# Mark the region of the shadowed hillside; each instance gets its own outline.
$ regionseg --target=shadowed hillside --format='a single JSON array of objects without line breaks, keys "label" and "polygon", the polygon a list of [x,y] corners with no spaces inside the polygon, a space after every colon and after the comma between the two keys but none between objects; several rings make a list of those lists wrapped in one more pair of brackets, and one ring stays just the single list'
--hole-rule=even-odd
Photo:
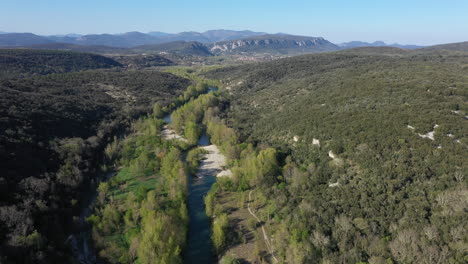
[{"label": "shadowed hillside", "polygon": [[103,56],[92,54],[87,54],[64,51],[33,50],[27,49],[0,49],[0,78],[25,77],[35,75],[42,75],[54,73],[62,73],[86,70],[103,68],[120,67],[123,65],[109,58]]},{"label": "shadowed hillside", "polygon": [[88,190],[99,178],[99,174],[106,161],[103,154],[105,147],[116,137],[120,137],[133,119],[150,112],[154,103],[165,107],[184,91],[191,81],[167,73],[130,71],[126,72],[102,71],[87,71],[78,73],[56,74],[39,77],[0,81],[0,165],[2,172],[0,179],[0,263],[72,263],[70,245],[65,243],[69,235],[76,230],[81,209],[80,201],[84,201]]}]

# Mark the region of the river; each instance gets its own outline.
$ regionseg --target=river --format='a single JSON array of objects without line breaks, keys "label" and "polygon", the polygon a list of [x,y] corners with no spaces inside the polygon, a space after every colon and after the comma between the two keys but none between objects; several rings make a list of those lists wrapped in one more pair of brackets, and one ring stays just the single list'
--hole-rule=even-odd
[{"label": "river", "polygon": [[[209,264],[215,262],[215,257],[212,250],[211,233],[211,226],[209,217],[206,214],[205,209],[204,198],[216,180],[215,175],[211,174],[205,175],[202,177],[196,177],[193,175],[189,175],[188,186],[189,193],[187,202],[189,214],[189,227],[187,245],[183,258],[185,264],[200,264],[198,263]],[[209,137],[204,131],[203,133],[198,141],[197,145],[201,147],[210,145]],[[169,124],[171,123],[171,118],[168,114],[163,120]]]},{"label": "river", "polygon": [[[189,225],[187,247],[183,255],[184,263],[188,264],[195,263],[201,263],[206,264],[215,263],[215,257],[212,250],[210,220],[205,211],[204,198],[207,193],[216,180],[215,171],[211,173],[203,173],[204,177],[196,177],[193,175],[189,175],[188,186],[189,193],[188,197]],[[92,248],[89,244],[90,238],[90,231],[89,227],[86,223],[86,218],[90,216],[93,210],[91,210],[97,195],[97,190],[90,188],[90,192],[85,198],[80,216],[80,226],[79,231],[69,236],[66,242],[71,246],[73,253],[80,264],[92,264],[96,263],[96,256]],[[197,145],[201,147],[210,145],[210,138],[204,131],[198,141]],[[171,124],[171,113],[162,118],[166,123]],[[115,172],[105,174],[103,181],[107,181],[111,176],[115,175]],[[208,93],[216,91],[218,89],[213,87],[208,89]]]}]

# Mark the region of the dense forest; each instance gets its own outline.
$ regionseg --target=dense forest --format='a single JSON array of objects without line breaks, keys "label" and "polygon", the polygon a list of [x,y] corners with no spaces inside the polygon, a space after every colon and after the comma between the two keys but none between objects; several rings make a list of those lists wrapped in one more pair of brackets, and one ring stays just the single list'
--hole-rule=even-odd
[{"label": "dense forest", "polygon": [[[0,108],[0,248],[0,263],[76,263],[69,236],[82,227],[81,212],[86,199],[97,190],[92,213],[85,222],[91,229],[90,238],[99,263],[182,263],[188,232],[188,175],[194,175],[206,151],[194,147],[204,131],[226,158],[230,174],[219,178],[205,198],[205,210],[211,221],[213,252],[221,263],[367,263],[371,264],[436,263],[468,263],[467,185],[468,161],[468,55],[459,51],[410,51],[385,47],[367,48],[286,58],[264,63],[254,63],[223,67],[179,67],[185,56],[167,58],[157,55],[113,55],[109,58],[97,55],[60,51],[0,50]],[[162,118],[171,111],[170,127],[185,140],[165,139],[160,131],[168,128]]]},{"label": "dense forest", "polygon": [[112,58],[129,68],[136,69],[147,68],[151,67],[164,66],[171,66],[176,64],[172,61],[164,57],[157,55],[124,55],[126,56],[120,55],[113,55]]},{"label": "dense forest", "polygon": [[30,78],[4,80],[0,82],[0,131],[0,164],[2,171],[0,178],[0,263],[71,263],[70,246],[64,242],[74,229],[84,191],[94,182],[98,180],[101,170],[105,168],[104,148],[115,138],[122,136],[132,120],[151,111],[156,102],[162,107],[173,105],[175,99],[185,91],[192,81],[168,73],[156,72],[96,70],[75,73],[55,74]]},{"label": "dense forest", "polygon": [[120,63],[103,56],[94,54],[65,51],[40,50],[22,49],[0,49],[0,79],[8,79],[14,77],[25,77],[37,75],[42,75],[56,73],[62,73],[86,70],[117,67],[123,67]]},{"label": "dense forest", "polygon": [[[467,202],[468,86],[468,56],[461,54],[403,54],[386,50],[387,56],[367,53],[361,48],[356,55],[351,52],[301,56],[264,63],[217,69],[204,75],[224,82],[230,106],[220,115],[226,117],[225,122],[236,130],[241,141],[252,143],[252,147],[241,144],[231,164],[234,175],[232,179],[218,182],[208,200],[207,209],[215,215],[226,213],[230,217],[232,212],[245,205],[247,189],[253,191],[254,206],[271,236],[271,244],[276,260],[290,263],[466,263],[468,241],[466,215],[468,206]],[[258,261],[273,261],[271,252],[265,248],[257,253]],[[238,206],[223,207],[222,202],[228,196],[234,197]],[[228,249],[239,243],[239,239],[233,239],[223,248]],[[235,219],[230,219],[234,234],[241,231],[236,228]]]}]

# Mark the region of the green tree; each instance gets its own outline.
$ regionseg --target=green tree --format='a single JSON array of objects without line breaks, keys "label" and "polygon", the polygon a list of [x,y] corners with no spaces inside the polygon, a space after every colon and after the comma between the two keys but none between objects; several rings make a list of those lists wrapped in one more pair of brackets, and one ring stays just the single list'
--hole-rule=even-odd
[{"label": "green tree", "polygon": [[256,165],[255,172],[255,184],[265,184],[270,185],[276,183],[276,177],[279,172],[279,167],[278,162],[276,158],[276,150],[273,148],[268,148],[259,152],[257,157],[255,165]]},{"label": "green tree", "polygon": [[212,239],[215,249],[218,254],[223,250],[226,244],[226,236],[227,230],[229,223],[228,217],[226,213],[222,213],[218,218],[217,216],[213,222],[212,229],[213,227]]},{"label": "green tree", "polygon": [[180,256],[182,243],[185,239],[185,234],[178,233],[177,223],[169,217],[164,215],[159,215],[154,211],[149,211],[148,215],[143,218],[143,226],[141,234],[139,246],[137,250],[137,253],[139,261],[144,264],[167,264],[172,263],[176,264],[182,262]]},{"label": "green tree", "polygon": [[161,107],[159,103],[154,103],[153,106],[153,115],[157,118],[161,118],[164,113],[163,112]]},{"label": "green tree", "polygon": [[190,144],[196,144],[200,136],[201,130],[197,124],[193,122],[188,122],[185,127],[185,137],[186,137]]}]

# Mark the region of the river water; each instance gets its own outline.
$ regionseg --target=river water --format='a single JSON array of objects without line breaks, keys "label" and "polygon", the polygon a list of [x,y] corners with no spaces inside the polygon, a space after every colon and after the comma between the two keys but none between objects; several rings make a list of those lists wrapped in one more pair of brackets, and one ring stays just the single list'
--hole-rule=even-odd
[{"label": "river water", "polygon": [[[212,249],[210,220],[206,213],[205,209],[204,198],[216,180],[215,175],[208,175],[200,178],[196,177],[189,177],[189,193],[188,200],[189,220],[190,218],[189,227],[187,248],[184,257],[184,263],[188,264],[207,263],[207,264],[216,262]],[[206,146],[210,144],[208,136],[204,133],[198,141],[198,146]]]},{"label": "river water", "polygon": [[[183,258],[185,264],[206,264],[215,263],[215,257],[212,250],[211,233],[211,227],[210,220],[206,213],[205,209],[204,198],[216,180],[215,175],[210,175],[199,178],[189,174],[188,185],[189,194],[188,197],[189,227],[187,245]],[[197,143],[198,146],[206,146],[210,145],[210,138],[204,131]],[[170,124],[171,120],[170,114],[164,117],[164,121]]]}]

